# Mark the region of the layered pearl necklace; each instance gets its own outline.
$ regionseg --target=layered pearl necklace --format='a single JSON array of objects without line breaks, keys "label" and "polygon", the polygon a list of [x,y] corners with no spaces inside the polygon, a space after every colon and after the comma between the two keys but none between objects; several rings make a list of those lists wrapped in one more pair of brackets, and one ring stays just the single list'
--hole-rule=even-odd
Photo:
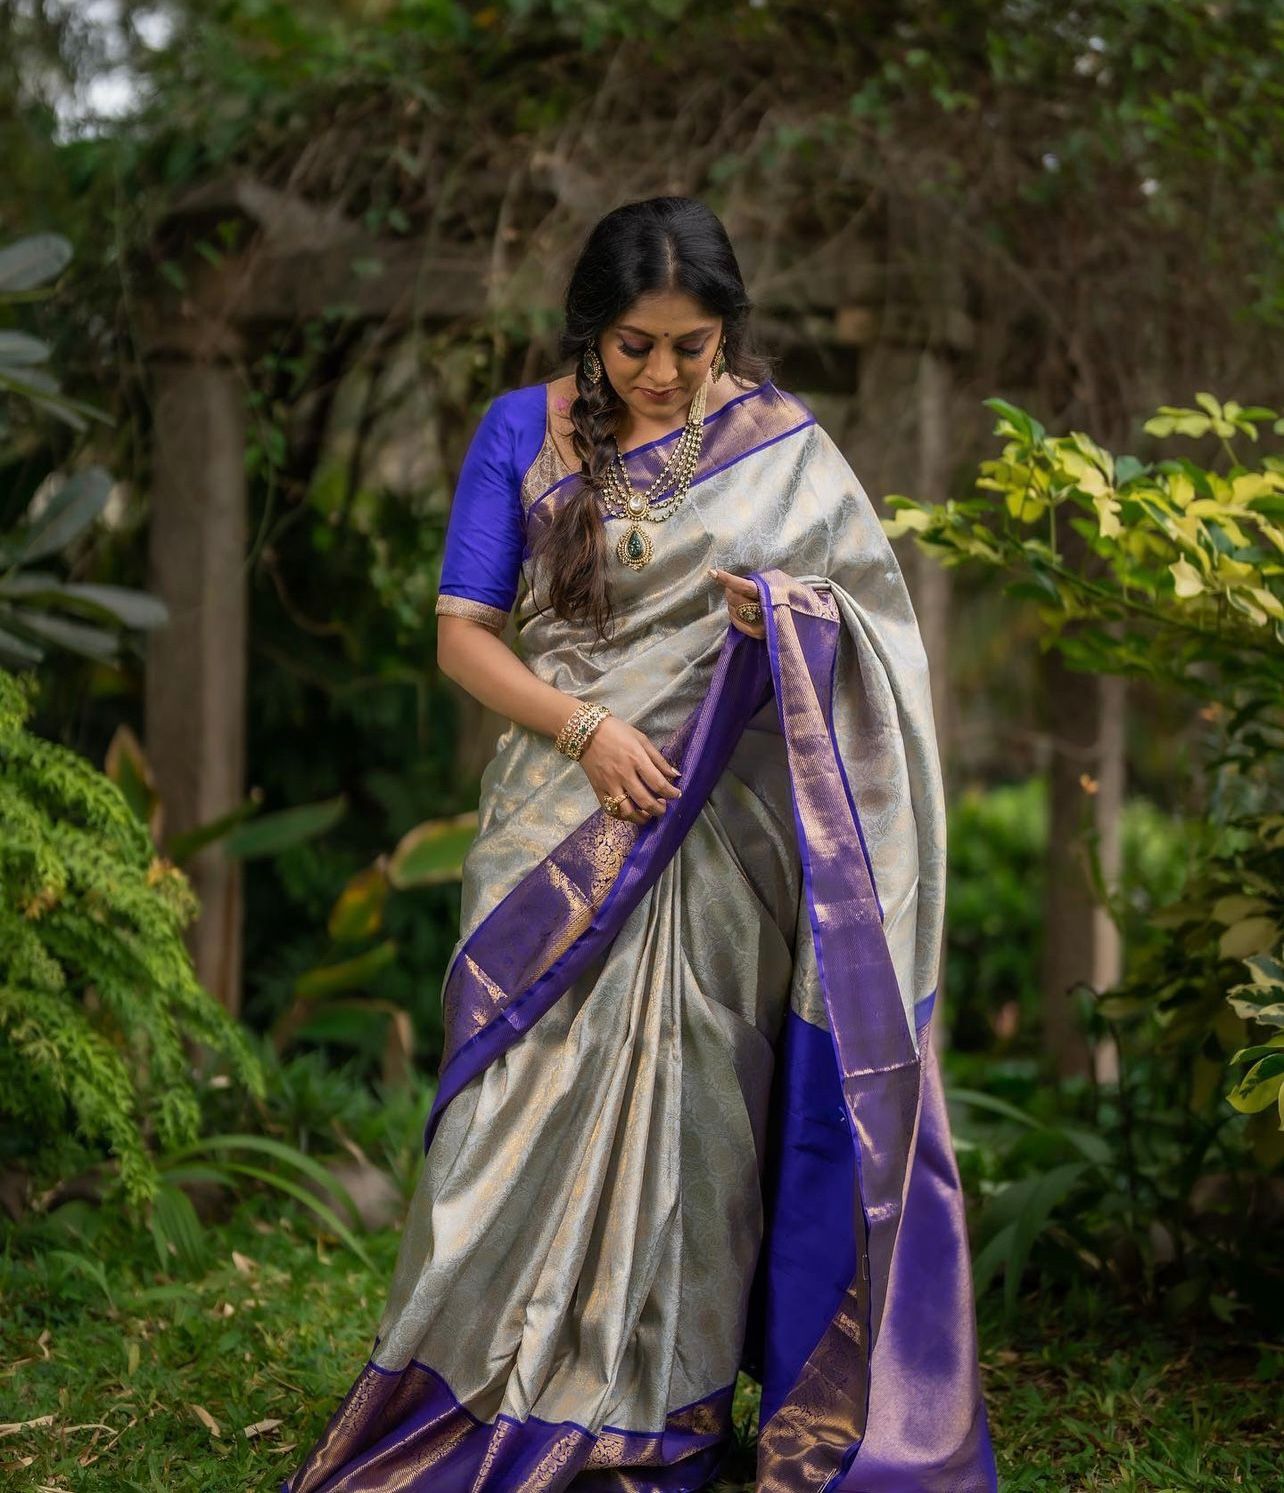
[{"label": "layered pearl necklace", "polygon": [[[691,402],[682,433],[673,452],[645,494],[637,492],[633,487],[617,443],[613,463],[607,468],[603,500],[610,516],[633,521],[615,546],[617,559],[632,569],[641,570],[653,558],[652,542],[639,526],[639,521],[657,523],[667,520],[682,503],[699,460],[703,437],[703,420],[709,384],[703,381]],[[674,490],[668,497],[652,506],[652,500],[658,497],[671,482]]]}]

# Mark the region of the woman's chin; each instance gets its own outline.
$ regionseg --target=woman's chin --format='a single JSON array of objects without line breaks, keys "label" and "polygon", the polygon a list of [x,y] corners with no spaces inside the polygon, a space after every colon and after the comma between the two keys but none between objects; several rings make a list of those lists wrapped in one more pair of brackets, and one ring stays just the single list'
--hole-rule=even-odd
[{"label": "woman's chin", "polygon": [[688,403],[689,399],[684,390],[679,389],[662,399],[655,398],[644,392],[634,390],[628,402],[632,410],[642,418],[663,416]]}]

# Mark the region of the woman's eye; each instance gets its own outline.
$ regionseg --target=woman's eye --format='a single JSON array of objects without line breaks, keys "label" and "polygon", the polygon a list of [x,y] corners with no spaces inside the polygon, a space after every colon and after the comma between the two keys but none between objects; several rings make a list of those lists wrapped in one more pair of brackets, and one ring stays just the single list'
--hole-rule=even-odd
[{"label": "woman's eye", "polygon": [[[651,349],[646,347],[638,348],[622,342],[620,346],[621,352],[628,356],[636,358],[645,357]],[[680,355],[690,358],[700,357],[703,349],[678,348]]]}]

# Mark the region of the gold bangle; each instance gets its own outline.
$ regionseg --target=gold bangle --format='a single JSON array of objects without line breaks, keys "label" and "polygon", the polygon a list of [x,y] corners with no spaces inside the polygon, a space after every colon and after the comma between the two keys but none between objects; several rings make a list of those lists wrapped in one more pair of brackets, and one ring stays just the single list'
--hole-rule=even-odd
[{"label": "gold bangle", "polygon": [[556,750],[578,761],[595,729],[610,712],[604,704],[582,701],[575,709],[555,739]]},{"label": "gold bangle", "polygon": [[578,760],[597,725],[609,712],[605,706],[590,704],[578,706],[558,738],[559,749],[574,760]]}]

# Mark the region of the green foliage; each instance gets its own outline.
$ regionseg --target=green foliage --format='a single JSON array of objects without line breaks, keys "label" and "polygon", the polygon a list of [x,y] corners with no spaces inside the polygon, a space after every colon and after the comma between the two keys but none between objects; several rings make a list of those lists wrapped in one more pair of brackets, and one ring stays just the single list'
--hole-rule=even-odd
[{"label": "green foliage", "polygon": [[[305,1152],[267,1136],[251,1134],[212,1134],[169,1152],[164,1158],[163,1181],[152,1206],[152,1232],[162,1264],[167,1264],[172,1253],[187,1268],[200,1263],[204,1252],[204,1235],[192,1204],[181,1188],[183,1183],[220,1184],[232,1190],[243,1189],[247,1182],[260,1184],[297,1202],[314,1214],[325,1230],[342,1241],[367,1266],[372,1260],[349,1225],[360,1221],[355,1203],[335,1177]],[[342,1206],[348,1215],[348,1223],[339,1216],[335,1206]]]},{"label": "green foliage", "polygon": [[[1113,457],[1083,432],[1052,438],[1032,416],[1000,399],[985,401],[999,416],[994,432],[1005,440],[1001,457],[981,462],[977,497],[932,506],[897,494],[887,500],[895,515],[883,524],[892,538],[911,531],[924,548],[949,566],[974,560],[1015,575],[1007,593],[1032,603],[1072,666],[1138,675],[1217,698],[1220,690],[1241,683],[1254,687],[1246,702],[1258,709],[1284,703],[1284,457],[1268,453],[1252,464],[1241,460],[1227,437],[1239,431],[1255,442],[1264,421],[1284,427],[1272,411],[1225,405],[1201,394],[1206,411],[1176,411],[1147,423],[1152,433],[1217,434],[1231,465],[1224,474],[1181,456],[1145,464],[1132,456]],[[1059,525],[1083,538],[1088,553],[1075,561],[1058,538]]]},{"label": "green foliage", "polygon": [[[1042,1008],[1040,965],[1044,919],[1044,880],[1047,840],[1047,783],[1041,776],[990,788],[970,787],[953,796],[949,809],[949,857],[946,960],[946,983],[952,1046],[1005,1053],[1034,1050]],[[1122,863],[1112,905],[1127,948],[1141,950],[1155,937],[1150,920],[1156,908],[1179,894],[1199,830],[1141,798],[1130,798],[1121,817]]]},{"label": "green foliage", "polygon": [[[123,792],[76,753],[28,731],[37,682],[0,670],[0,1108],[9,1138],[5,1149],[47,1181],[81,1158],[67,1145],[69,1121],[87,1147],[114,1153],[124,1200],[135,1207],[157,1193],[157,1173],[149,1148],[190,1145],[198,1129],[199,1111],[186,1043],[202,1044],[227,1058],[237,1080],[261,1087],[261,1075],[243,1032],[196,980],[181,932],[198,910],[191,884],[173,863],[161,857]],[[43,661],[48,644],[96,659],[114,659],[121,628],[159,626],[167,612],[154,598],[118,587],[69,582],[31,566],[69,548],[101,514],[111,486],[105,471],[89,465],[71,476],[34,519],[0,541],[0,659],[23,666]],[[93,410],[65,397],[44,367],[50,350],[22,332],[0,332],[0,388],[81,431]],[[0,249],[0,305],[30,298],[64,269],[72,254],[64,238],[44,233]],[[171,1201],[153,1216],[177,1226],[182,1206]]]},{"label": "green foliage", "polygon": [[[1280,1122],[1275,1135],[1260,1134],[1259,1155],[1264,1163],[1284,1161],[1284,1146],[1277,1137],[1284,1128],[1284,1060],[1284,970],[1280,960],[1284,912],[1284,816],[1267,814],[1232,819],[1224,825],[1213,852],[1196,862],[1179,899],[1158,911],[1153,921],[1162,933],[1133,964],[1125,980],[1101,999],[1100,1010],[1107,1019],[1137,1027],[1153,1019],[1157,1051],[1192,1057],[1194,1081],[1202,1087],[1210,1081],[1209,1066],[1249,1064],[1227,1096],[1232,1106],[1242,1114],[1261,1115],[1273,1108]],[[1256,1024],[1269,1030],[1260,1041],[1244,1042],[1245,1032]]]},{"label": "green foliage", "polygon": [[236,1080],[261,1090],[261,1076],[245,1034],[196,980],[181,931],[196,913],[196,899],[184,874],[159,855],[118,789],[81,757],[26,730],[34,683],[0,670],[0,1108],[10,1143],[40,1171],[48,1168],[47,1138],[61,1136],[69,1112],[86,1143],[115,1153],[125,1198],[137,1205],[154,1193],[158,1180],[148,1144],[169,1148],[192,1143],[200,1120],[185,1042],[202,1043],[226,1059]]},{"label": "green foliage", "polygon": [[[934,506],[895,494],[884,530],[893,536],[906,533],[948,565],[977,561],[1012,577],[1006,593],[1034,605],[1046,628],[1047,645],[1060,648],[1073,668],[1144,677],[1154,685],[1205,700],[1202,717],[1220,733],[1207,755],[1209,827],[1180,898],[1151,920],[1166,936],[1146,946],[1120,987],[1100,998],[1105,1019],[1150,1024],[1159,1050],[1251,1065],[1230,1090],[1234,1108],[1258,1116],[1274,1105],[1284,1133],[1284,1071],[1275,972],[1284,961],[1284,818],[1274,811],[1284,778],[1284,457],[1268,452],[1249,462],[1234,447],[1236,436],[1256,446],[1264,425],[1284,434],[1284,424],[1271,409],[1247,408],[1200,393],[1195,408],[1164,407],[1145,427],[1151,435],[1216,440],[1225,471],[1180,456],[1147,462],[1109,453],[1081,431],[1054,438],[1026,411],[993,398],[1002,456],[982,462],[977,496]],[[1260,1137],[1259,1155],[1267,1163],[1284,1158],[1277,1138]],[[1082,543],[1065,545],[1066,528]]]},{"label": "green foliage", "polygon": [[1279,1330],[1284,1281],[1272,1232],[1273,1180],[1254,1160],[1255,1138],[1217,1090],[1220,1065],[1143,1040],[1121,1043],[1119,1080],[1054,1087],[1042,1079],[1036,1059],[950,1052],[947,1095],[953,1111],[955,1144],[965,1189],[977,1201],[970,1227],[977,1297],[996,1296],[1008,1318],[1015,1319],[1032,1278],[1045,1293],[1087,1281],[1115,1298],[1158,1309],[1170,1318],[1250,1316],[1268,1332]]},{"label": "green foliage", "polygon": [[[164,624],[168,611],[157,598],[122,587],[65,580],[50,571],[33,567],[81,541],[107,504],[112,482],[103,468],[90,464],[68,477],[34,518],[0,538],[0,664],[21,668],[41,663],[50,646],[98,660],[116,659],[122,628],[145,629]],[[51,351],[44,342],[18,330],[0,330],[0,393],[15,396],[81,432],[90,418],[105,418],[94,407],[66,396],[45,367]],[[30,235],[0,250],[0,308],[29,300],[62,272],[71,257],[71,247],[59,234]],[[0,436],[9,432],[0,424]]]},{"label": "green foliage", "polygon": [[303,1036],[320,1037],[332,1044],[369,1050],[373,1038],[382,1034],[382,1079],[391,1088],[409,1079],[414,1046],[414,1027],[408,1012],[394,1001],[371,996],[370,986],[397,961],[398,947],[394,939],[378,937],[385,929],[391,893],[459,881],[463,858],[476,833],[477,811],[418,824],[402,836],[396,847],[350,877],[330,910],[326,926],[332,943],[323,963],[300,972],[293,982],[291,1001],[273,1025],[272,1040],[279,1053]]},{"label": "green foliage", "polygon": [[437,1083],[414,1070],[398,1083],[367,1082],[356,1059],[340,1064],[316,1049],[279,1054],[264,1040],[260,1047],[267,1091],[261,1100],[229,1087],[205,1096],[206,1124],[221,1131],[251,1131],[272,1137],[299,1152],[318,1157],[345,1157],[380,1169],[392,1182],[407,1207],[422,1163],[424,1126]]}]

